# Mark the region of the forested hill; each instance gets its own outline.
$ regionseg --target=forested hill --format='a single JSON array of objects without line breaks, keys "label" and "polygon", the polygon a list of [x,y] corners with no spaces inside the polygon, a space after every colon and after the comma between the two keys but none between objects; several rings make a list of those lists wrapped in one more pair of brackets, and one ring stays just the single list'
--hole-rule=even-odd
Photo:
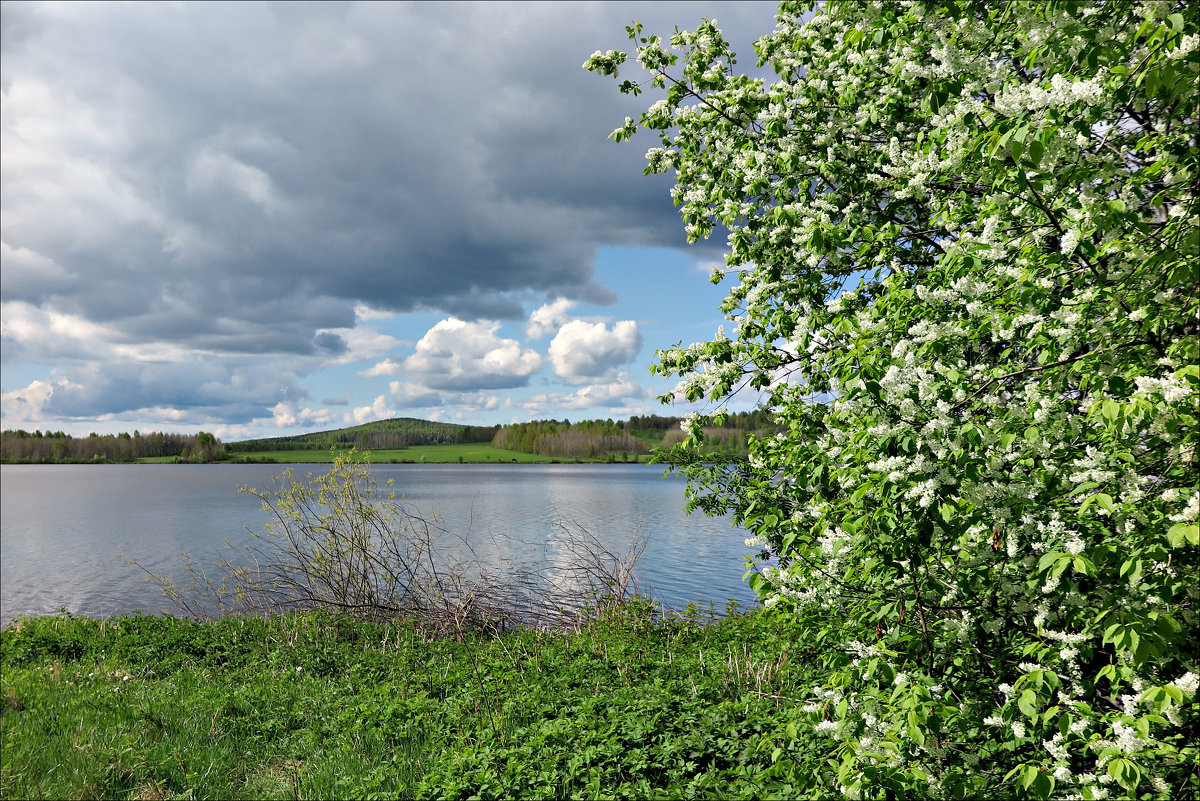
[{"label": "forested hill", "polygon": [[227,448],[230,453],[243,453],[284,450],[326,450],[333,447],[343,448],[353,446],[361,450],[399,449],[414,445],[423,445],[490,442],[498,430],[496,426],[473,426],[435,422],[411,418],[396,418],[340,429],[289,436],[254,439],[228,443]]}]

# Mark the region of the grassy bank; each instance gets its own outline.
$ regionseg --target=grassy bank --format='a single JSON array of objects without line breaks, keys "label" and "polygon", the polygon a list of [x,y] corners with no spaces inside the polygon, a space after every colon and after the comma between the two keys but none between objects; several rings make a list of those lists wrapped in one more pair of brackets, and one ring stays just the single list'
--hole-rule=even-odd
[{"label": "grassy bank", "polygon": [[[665,619],[649,605],[637,601],[572,633],[522,630],[490,636],[477,632],[463,641],[425,639],[412,625],[358,623],[323,615],[203,622],[138,616],[106,621],[61,617],[21,621],[0,633],[3,695],[0,797],[49,798],[611,797],[757,797],[800,794],[805,775],[794,739],[785,738],[793,702],[807,682],[803,636],[786,624],[744,614],[708,622],[698,613]],[[816,742],[803,759],[818,758]]]}]

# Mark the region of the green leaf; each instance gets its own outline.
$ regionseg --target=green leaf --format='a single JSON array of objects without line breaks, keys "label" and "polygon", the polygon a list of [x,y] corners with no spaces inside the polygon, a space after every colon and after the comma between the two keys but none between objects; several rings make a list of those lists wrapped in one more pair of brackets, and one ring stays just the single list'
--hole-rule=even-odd
[{"label": "green leaf", "polygon": [[1014,161],[1019,161],[1024,153],[1025,149],[1025,144],[1023,140],[1014,136],[1010,143],[1010,153]]},{"label": "green leaf", "polygon": [[1007,151],[1010,139],[1012,135],[1013,131],[1010,130],[1002,135],[994,143],[988,154],[993,158],[997,158],[997,153],[1003,153],[999,158],[1007,158]]},{"label": "green leaf", "polygon": [[924,745],[926,738],[923,728],[915,712],[915,709],[910,708],[908,714],[908,719],[907,732],[912,739],[920,745]]},{"label": "green leaf", "polygon": [[1118,757],[1110,762],[1107,769],[1108,774],[1119,784],[1127,790],[1133,791],[1141,781],[1141,771],[1137,764],[1130,760]]},{"label": "green leaf", "polygon": [[1075,555],[1072,559],[1072,565],[1075,571],[1090,576],[1095,576],[1097,571],[1095,565],[1087,557],[1080,555]]},{"label": "green leaf", "polygon": [[1194,545],[1200,544],[1200,525],[1178,523],[1170,527],[1167,532],[1168,542],[1172,548],[1176,548],[1180,547],[1186,543],[1190,543]]},{"label": "green leaf", "polygon": [[1037,705],[1037,694],[1031,689],[1025,689],[1018,699],[1018,707],[1022,713],[1031,718],[1036,715]]},{"label": "green leaf", "polygon": [[1038,571],[1040,572],[1045,570],[1065,555],[1061,552],[1054,551],[1046,553],[1039,559],[1038,566]]},{"label": "green leaf", "polygon": [[1027,154],[1030,162],[1036,167],[1040,164],[1044,154],[1044,147],[1040,141],[1035,139],[1029,143]]}]

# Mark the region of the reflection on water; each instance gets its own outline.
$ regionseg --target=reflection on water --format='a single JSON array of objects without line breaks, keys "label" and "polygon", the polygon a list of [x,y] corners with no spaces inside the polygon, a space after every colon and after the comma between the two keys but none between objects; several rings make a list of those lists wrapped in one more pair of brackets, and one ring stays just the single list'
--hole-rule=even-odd
[{"label": "reflection on water", "polygon": [[[49,614],[65,608],[75,614],[108,615],[138,610],[162,612],[164,600],[122,554],[151,570],[182,578],[180,552],[187,551],[201,563],[213,563],[226,538],[235,545],[249,540],[246,528],[261,529],[264,518],[256,498],[236,491],[239,484],[270,490],[283,465],[6,465],[0,468],[0,619],[4,624],[21,614]],[[638,570],[658,598],[675,607],[694,599],[723,605],[730,597],[749,604],[753,596],[742,580],[745,533],[731,528],[727,520],[685,515],[682,479],[662,476],[662,468],[643,465],[379,465],[372,469],[381,484],[390,478],[413,511],[438,517],[449,530],[467,535],[477,556],[496,567],[534,563],[567,565],[572,533],[586,532],[611,553],[623,554],[639,535],[649,539]],[[323,467],[299,465],[294,468],[299,477]]]}]

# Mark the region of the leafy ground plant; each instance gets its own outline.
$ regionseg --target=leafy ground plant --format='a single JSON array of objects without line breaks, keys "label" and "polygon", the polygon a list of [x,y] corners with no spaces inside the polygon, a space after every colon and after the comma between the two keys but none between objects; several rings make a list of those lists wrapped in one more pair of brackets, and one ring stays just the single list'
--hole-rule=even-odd
[{"label": "leafy ground plant", "polygon": [[820,739],[789,741],[782,734],[796,714],[785,701],[810,681],[804,632],[785,620],[736,613],[710,622],[703,613],[664,617],[660,608],[644,601],[603,612],[574,632],[519,629],[496,635],[443,640],[408,622],[375,623],[322,612],[203,621],[137,616],[111,620],[59,617],[20,621],[0,632],[0,795],[6,798],[358,798],[768,797],[801,794],[799,782],[828,748]]}]

